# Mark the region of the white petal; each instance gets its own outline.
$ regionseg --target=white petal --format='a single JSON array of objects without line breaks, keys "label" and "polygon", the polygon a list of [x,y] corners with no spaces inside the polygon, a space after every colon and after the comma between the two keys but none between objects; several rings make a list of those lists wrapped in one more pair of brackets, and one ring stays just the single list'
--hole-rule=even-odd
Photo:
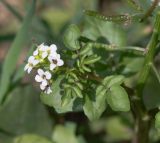
[{"label": "white petal", "polygon": [[56,65],[54,64],[50,64],[50,70],[52,70],[56,68]]},{"label": "white petal", "polygon": [[40,89],[43,90],[47,87],[45,85],[44,87],[41,83],[40,85]]},{"label": "white petal", "polygon": [[35,79],[37,82],[42,82],[43,80],[41,76],[37,75],[36,74]]},{"label": "white petal", "polygon": [[53,56],[52,58],[52,56],[48,56],[48,60],[52,63]]},{"label": "white petal", "polygon": [[60,66],[64,65],[64,61],[60,59],[57,61],[57,65]]},{"label": "white petal", "polygon": [[44,71],[42,69],[38,69],[37,71],[40,76],[42,77],[44,75]]},{"label": "white petal", "polygon": [[48,71],[45,72],[46,79],[49,79],[47,80],[51,79],[51,73]]},{"label": "white petal", "polygon": [[57,54],[56,57],[58,59],[60,59],[60,54]]},{"label": "white petal", "polygon": [[42,57],[43,59],[47,57],[48,55],[48,54],[45,50],[42,54]]},{"label": "white petal", "polygon": [[33,66],[37,65],[40,61],[39,60],[35,60],[32,62]]},{"label": "white petal", "polygon": [[47,51],[49,47],[46,45],[44,45],[44,43],[40,45],[39,48],[40,51]]},{"label": "white petal", "polygon": [[37,51],[39,50],[35,50],[33,53],[34,56],[37,56],[39,52]]},{"label": "white petal", "polygon": [[54,51],[50,51],[50,56],[54,58],[57,58],[57,53]]},{"label": "white petal", "polygon": [[42,50],[44,46],[44,43],[43,43],[39,45],[38,48],[40,50]]},{"label": "white petal", "polygon": [[47,86],[48,84],[47,80],[43,79],[41,84],[44,86]]},{"label": "white petal", "polygon": [[57,46],[54,44],[50,45],[51,52],[52,51],[54,52],[57,51]]},{"label": "white petal", "polygon": [[24,68],[24,72],[25,71],[29,68],[29,64],[26,64]]},{"label": "white petal", "polygon": [[30,71],[31,73],[32,68],[30,65],[27,71],[29,75]]},{"label": "white petal", "polygon": [[30,56],[28,60],[29,63],[32,63],[35,59],[35,57],[34,56]]}]

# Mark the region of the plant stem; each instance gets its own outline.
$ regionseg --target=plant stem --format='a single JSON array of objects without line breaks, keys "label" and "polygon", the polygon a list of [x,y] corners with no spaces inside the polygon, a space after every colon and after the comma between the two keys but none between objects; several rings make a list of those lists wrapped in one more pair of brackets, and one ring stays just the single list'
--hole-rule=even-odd
[{"label": "plant stem", "polygon": [[153,62],[155,52],[157,44],[158,44],[158,37],[160,30],[160,12],[158,12],[155,21],[154,30],[150,41],[147,47],[147,51],[144,63],[144,66],[142,70],[140,71],[139,78],[137,85],[137,95],[136,95],[138,100],[135,101],[134,106],[136,114],[136,129],[137,139],[137,143],[147,143],[149,142],[149,138],[150,122],[150,118],[148,113],[144,105],[142,96],[143,94],[143,90],[147,79],[149,75],[151,69],[151,65]]},{"label": "plant stem", "polygon": [[147,52],[144,63],[144,67],[142,69],[140,73],[139,80],[137,85],[138,93],[139,96],[142,96],[142,92],[144,87],[144,85],[147,79],[151,68],[151,64],[153,63],[153,60],[157,44],[158,44],[158,40],[160,29],[160,12],[159,12],[156,17],[154,30],[153,33],[152,37],[147,47]]}]

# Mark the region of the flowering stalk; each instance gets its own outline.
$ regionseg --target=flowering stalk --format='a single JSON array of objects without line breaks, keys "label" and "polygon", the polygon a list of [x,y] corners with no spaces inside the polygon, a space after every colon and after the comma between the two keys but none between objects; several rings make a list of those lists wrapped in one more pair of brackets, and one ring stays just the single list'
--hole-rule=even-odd
[{"label": "flowering stalk", "polygon": [[42,44],[37,47],[37,48],[33,53],[33,55],[28,58],[28,62],[25,67],[24,70],[28,72],[28,75],[32,70],[33,69],[38,69],[37,72],[37,76],[36,74],[35,79],[39,84],[40,82],[40,88],[44,93],[48,94],[52,93],[51,87],[52,79],[52,74],[55,68],[56,69],[58,67],[63,65],[64,63],[62,59],[61,59],[59,54],[57,53],[57,49],[56,45],[53,44],[49,46]]}]

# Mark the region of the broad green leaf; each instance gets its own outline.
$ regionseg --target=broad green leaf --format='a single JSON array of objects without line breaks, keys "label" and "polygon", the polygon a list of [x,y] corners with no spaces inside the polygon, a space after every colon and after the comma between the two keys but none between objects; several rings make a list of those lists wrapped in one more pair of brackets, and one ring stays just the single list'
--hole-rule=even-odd
[{"label": "broad green leaf", "polygon": [[109,88],[114,85],[117,84],[115,85],[119,85],[123,83],[124,81],[124,76],[120,75],[110,75],[112,76],[108,76],[105,78],[104,79],[102,83],[108,88]]},{"label": "broad green leaf", "polygon": [[160,112],[158,112],[155,117],[155,127],[158,129],[160,129]]},{"label": "broad green leaf", "polygon": [[0,84],[0,103],[4,102],[3,101],[3,99],[9,87],[11,77],[15,69],[18,58],[22,49],[22,48],[26,42],[28,38],[28,36],[27,36],[31,22],[34,13],[35,7],[35,0],[33,0],[31,7],[28,12],[28,13],[25,18],[21,28],[18,33],[14,41],[9,50],[6,58],[4,62],[2,72]]},{"label": "broad green leaf", "polygon": [[[55,110],[59,113],[70,112],[68,111],[80,110],[79,107],[80,108],[82,108],[78,106],[82,104],[81,102],[77,102],[78,104],[76,105],[75,102],[79,99],[76,99],[76,97],[70,98],[68,97],[69,96],[65,97],[70,99],[67,99],[67,103],[69,104],[63,104],[64,98],[63,101],[62,100],[62,97],[65,96],[61,86],[61,84],[64,78],[64,76],[60,76],[59,74],[58,78],[53,82],[52,88],[51,86],[53,92],[49,95],[42,93],[40,97],[41,97],[42,102],[47,105],[55,108]],[[76,108],[77,107],[78,107],[78,109]]]},{"label": "broad green leaf", "polygon": [[123,74],[130,75],[131,73],[131,75],[136,73],[136,72],[140,71],[143,66],[144,61],[144,57],[124,57],[122,63],[124,66],[124,68],[122,72]]},{"label": "broad green leaf", "polygon": [[97,120],[102,114],[105,110],[107,106],[106,97],[106,91],[107,89],[102,88],[104,87],[99,86],[97,89],[95,94],[86,95],[85,98],[85,102],[83,108],[85,115],[91,120]]},{"label": "broad green leaf", "polygon": [[33,133],[49,137],[51,135],[52,129],[52,122],[47,110],[46,109],[39,100],[39,96],[37,92],[30,86],[25,86],[27,87],[19,87],[12,91],[8,97],[4,105],[0,109],[0,129],[4,130],[3,134],[5,134],[9,136],[10,137],[27,133]]},{"label": "broad green leaf", "polygon": [[25,134],[14,138],[13,141],[13,143],[53,143],[53,142],[48,140],[47,138],[34,134]]},{"label": "broad green leaf", "polygon": [[122,30],[122,28],[118,25],[111,22],[105,22],[101,20],[91,17],[86,17],[85,24],[83,31],[82,36],[86,37],[94,41],[98,40],[98,38],[103,37],[111,44],[121,47],[121,46],[125,46],[126,44],[126,36],[124,30]]},{"label": "broad green leaf", "polygon": [[128,96],[125,90],[121,86],[117,85],[112,85],[114,86],[110,87],[109,91],[107,93],[107,101],[110,106],[112,109],[112,110],[117,111],[123,111],[125,112],[130,110],[130,104]]},{"label": "broad green leaf", "polygon": [[81,139],[83,138],[76,136],[75,131],[76,133],[76,128],[75,124],[71,123],[67,123],[63,126],[61,125],[57,125],[54,130],[52,137],[52,140],[57,143],[67,143],[65,142],[72,143],[84,143],[84,140]]},{"label": "broad green leaf", "polygon": [[75,50],[80,49],[79,41],[78,40],[80,36],[80,34],[81,34],[79,29],[75,24],[74,26],[73,24],[69,26],[66,31],[65,31],[63,40],[66,47],[69,48],[69,49],[74,51]]}]

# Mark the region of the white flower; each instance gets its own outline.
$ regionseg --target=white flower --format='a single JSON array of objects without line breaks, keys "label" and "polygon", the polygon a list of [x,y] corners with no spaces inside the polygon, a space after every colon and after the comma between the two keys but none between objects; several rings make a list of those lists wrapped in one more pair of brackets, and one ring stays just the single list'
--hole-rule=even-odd
[{"label": "white flower", "polygon": [[35,78],[36,81],[42,83],[40,84],[40,88],[43,92],[44,90],[44,93],[49,94],[52,92],[51,87],[50,89],[49,82],[48,82],[51,78],[51,73],[47,71],[44,72],[42,69],[38,69],[37,73],[38,71],[38,73]]},{"label": "white flower", "polygon": [[64,61],[61,59],[60,60],[60,55],[56,53],[53,54],[55,55],[50,55],[48,58],[48,59],[50,62],[50,70],[52,70],[56,68],[58,66],[60,66],[64,65]]},{"label": "white flower", "polygon": [[35,77],[35,79],[36,81],[41,83],[40,87],[43,91],[45,88],[48,84],[48,80],[52,79],[51,78],[51,73],[49,71],[45,71],[45,73],[42,69],[38,69],[37,73],[38,71],[38,73]]},{"label": "white flower", "polygon": [[43,44],[45,43],[42,43],[42,44],[38,46],[38,47],[33,53],[34,56],[38,56],[38,55],[43,59],[44,59],[48,56],[50,55],[54,55],[55,51],[56,53],[57,47],[55,44],[53,44],[49,46]]},{"label": "white flower", "polygon": [[33,53],[33,56],[39,56],[43,59],[47,57],[48,55],[48,53],[46,52],[49,47],[46,45],[45,46],[43,42],[42,45],[41,43]]},{"label": "white flower", "polygon": [[24,71],[27,71],[29,74],[31,71],[34,67],[34,66],[38,64],[39,62],[40,61],[36,60],[34,56],[30,56],[28,60],[28,62],[24,68]]}]

